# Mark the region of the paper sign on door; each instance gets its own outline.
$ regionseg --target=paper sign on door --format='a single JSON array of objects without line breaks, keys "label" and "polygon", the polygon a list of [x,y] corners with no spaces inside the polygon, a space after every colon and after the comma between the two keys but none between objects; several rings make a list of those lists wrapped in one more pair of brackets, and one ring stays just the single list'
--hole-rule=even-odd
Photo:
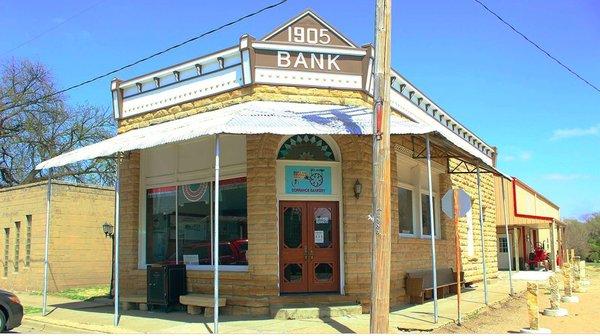
[{"label": "paper sign on door", "polygon": [[316,244],[320,244],[324,243],[324,231],[314,231],[314,241]]}]

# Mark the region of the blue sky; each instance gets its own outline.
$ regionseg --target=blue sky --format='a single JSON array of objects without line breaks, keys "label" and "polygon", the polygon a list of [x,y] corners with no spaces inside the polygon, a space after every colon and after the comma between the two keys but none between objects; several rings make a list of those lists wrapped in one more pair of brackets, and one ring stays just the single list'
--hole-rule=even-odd
[{"label": "blue sky", "polygon": [[[600,209],[600,94],[579,81],[511,31],[472,0],[440,1],[393,1],[393,66],[456,118],[492,145],[499,146],[499,168],[518,177],[561,206],[562,217],[577,217]],[[152,53],[276,1],[230,1],[122,1],[112,0],[90,1],[13,1],[0,1],[0,61],[12,57],[32,59],[47,64],[54,74],[58,87],[65,87]],[[565,0],[498,1],[485,0],[486,4],[530,37],[599,87],[600,81],[600,5],[596,0],[569,1]],[[311,8],[359,45],[373,41],[374,1],[309,1],[291,0],[285,5],[123,72],[117,76],[124,79],[236,44],[242,34],[247,33],[259,38],[304,9]],[[70,102],[110,106],[110,77],[69,93]],[[49,29],[44,35],[11,52],[7,51]]]}]

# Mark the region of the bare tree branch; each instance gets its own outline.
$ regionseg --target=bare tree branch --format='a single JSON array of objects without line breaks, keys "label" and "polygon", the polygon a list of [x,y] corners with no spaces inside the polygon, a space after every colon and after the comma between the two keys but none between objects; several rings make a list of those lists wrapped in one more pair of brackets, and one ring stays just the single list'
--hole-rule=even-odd
[{"label": "bare tree branch", "polygon": [[[108,109],[86,105],[69,107],[64,96],[59,95],[41,99],[56,89],[50,73],[44,65],[24,60],[12,60],[0,66],[0,188],[47,179],[47,172],[37,172],[34,167],[40,162],[68,151],[106,139],[116,133],[111,113]],[[100,159],[86,161],[55,169],[53,173],[54,177],[85,183],[92,183],[110,185],[114,183],[115,161],[108,159]],[[17,108],[2,110],[2,106],[15,106],[28,102],[32,103]]]}]

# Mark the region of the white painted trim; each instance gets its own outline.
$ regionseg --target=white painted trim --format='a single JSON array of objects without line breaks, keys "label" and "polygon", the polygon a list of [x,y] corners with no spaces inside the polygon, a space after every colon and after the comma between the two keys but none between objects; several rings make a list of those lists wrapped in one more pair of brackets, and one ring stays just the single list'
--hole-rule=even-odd
[{"label": "white painted trim", "polygon": [[369,58],[368,67],[366,75],[365,87],[363,88],[368,92],[372,92],[371,88],[372,82],[372,76],[374,58]]},{"label": "white painted trim", "polygon": [[[394,103],[394,94],[400,95],[412,103],[423,113],[434,119],[435,123],[442,126],[454,135],[459,137],[480,152],[486,157],[491,158],[486,153],[471,142],[466,139],[470,136],[477,141],[475,143],[480,142],[483,146],[484,149],[488,149],[493,152],[492,146],[486,143],[466,127],[458,122],[443,109],[435,103],[428,97],[396,71],[392,69],[392,76],[396,77],[396,85],[392,85],[392,103]],[[402,92],[414,91],[415,94],[411,100],[399,91],[399,85],[404,83],[405,87]],[[462,129],[463,132],[467,132],[466,136],[456,133],[454,129],[451,129],[446,122],[448,121]],[[420,105],[431,104],[427,113],[414,101],[419,98],[423,99]],[[444,121],[439,121],[439,114],[444,115]],[[429,112],[435,109],[438,111],[436,116],[433,116],[433,112]]]},{"label": "white painted trim", "polygon": [[122,118],[129,117],[169,106],[223,92],[243,86],[242,65],[236,66],[179,82],[128,97],[123,98]]},{"label": "white painted trim", "polygon": [[239,53],[239,48],[237,45],[235,46],[217,53],[201,57],[170,67],[160,70],[138,77],[122,82],[119,86],[119,88],[124,89],[131,86],[135,86],[136,83],[141,82],[145,82],[152,81],[154,77],[163,77],[169,75],[171,75],[173,71],[183,71],[191,68],[195,68],[195,64],[202,64],[206,63],[210,61],[215,61],[219,57],[223,57],[223,58],[236,55],[236,53]]},{"label": "white painted trim", "polygon": [[256,78],[253,80],[257,83],[274,84],[282,85],[286,84],[290,85],[324,87],[331,87],[347,89],[361,89],[362,85],[362,75],[336,74],[304,71],[264,68],[256,67],[255,72]]},{"label": "white painted trim", "polygon": [[[441,239],[441,214],[440,210],[441,206],[441,200],[439,196],[439,193],[434,191],[433,193],[434,201],[434,216],[435,228],[436,232],[435,237],[437,240]],[[428,190],[421,188],[419,194],[419,209],[421,209],[419,212],[420,222],[419,220],[420,234],[419,238],[430,239],[432,235],[426,235],[422,233],[423,226],[422,219],[422,213],[421,205],[422,199],[421,201],[422,196],[429,196]],[[425,223],[428,225],[430,223]]]},{"label": "white painted trim", "polygon": [[243,78],[244,85],[252,83],[252,71],[250,61],[250,55],[248,50],[243,50],[241,53],[242,60]]},{"label": "white painted trim", "polygon": [[412,223],[413,233],[404,233],[400,232],[400,226],[398,234],[399,232],[400,237],[415,238],[419,237],[417,229],[417,207],[415,203],[415,198],[416,198],[415,194],[418,194],[415,189],[417,189],[415,185],[408,184],[408,183],[399,182],[393,187],[398,188],[402,188],[411,191],[412,195],[411,199],[412,211]]},{"label": "white painted trim", "polygon": [[[248,272],[250,266],[246,265],[219,265],[219,271],[232,272]],[[186,265],[186,271],[214,271],[214,266],[212,265]],[[142,270],[146,270],[146,264],[142,266],[138,266],[138,269]]]},{"label": "white painted trim", "polygon": [[262,42],[256,42],[252,44],[254,49],[263,50],[268,50],[277,51],[281,50],[285,51],[308,52],[312,53],[335,54],[350,56],[365,56],[367,51],[360,49],[349,49],[336,47],[316,46],[297,45],[291,44],[270,43]]},{"label": "white painted trim", "polygon": [[433,127],[445,138],[452,139],[460,144],[464,144],[464,146],[458,146],[472,155],[473,155],[479,158],[488,165],[492,166],[492,159],[471,143],[462,136],[460,136],[443,124],[435,120],[428,114],[419,108],[414,101],[410,100],[402,94],[392,89],[390,93],[391,103],[391,107],[403,114],[416,121],[424,123]]}]

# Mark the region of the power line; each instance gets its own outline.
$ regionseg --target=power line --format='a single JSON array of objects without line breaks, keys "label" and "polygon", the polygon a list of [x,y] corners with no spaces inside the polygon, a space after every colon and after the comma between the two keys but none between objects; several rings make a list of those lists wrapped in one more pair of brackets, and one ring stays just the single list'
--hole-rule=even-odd
[{"label": "power line", "polygon": [[211,29],[201,34],[174,45],[128,64],[100,75],[94,77],[66,88],[41,97],[33,101],[14,105],[0,110],[0,112],[11,109],[34,104],[40,101],[85,85],[106,77],[128,68],[129,68],[177,48],[223,29],[273,8],[278,7],[289,0],[282,0],[278,2],[267,6],[221,25],[221,26]]},{"label": "power line", "polygon": [[59,23],[45,30],[33,37],[6,51],[1,55],[4,55],[16,50],[25,45],[56,29],[70,21],[76,17],[93,8],[106,0],[101,0],[83,9],[71,16]]},{"label": "power line", "polygon": [[599,88],[584,78],[571,68],[559,60],[535,42],[522,33],[492,10],[479,0],[472,0],[479,4],[503,23],[523,38],[548,57],[557,63],[579,79],[595,90],[600,93],[600,88]]}]

